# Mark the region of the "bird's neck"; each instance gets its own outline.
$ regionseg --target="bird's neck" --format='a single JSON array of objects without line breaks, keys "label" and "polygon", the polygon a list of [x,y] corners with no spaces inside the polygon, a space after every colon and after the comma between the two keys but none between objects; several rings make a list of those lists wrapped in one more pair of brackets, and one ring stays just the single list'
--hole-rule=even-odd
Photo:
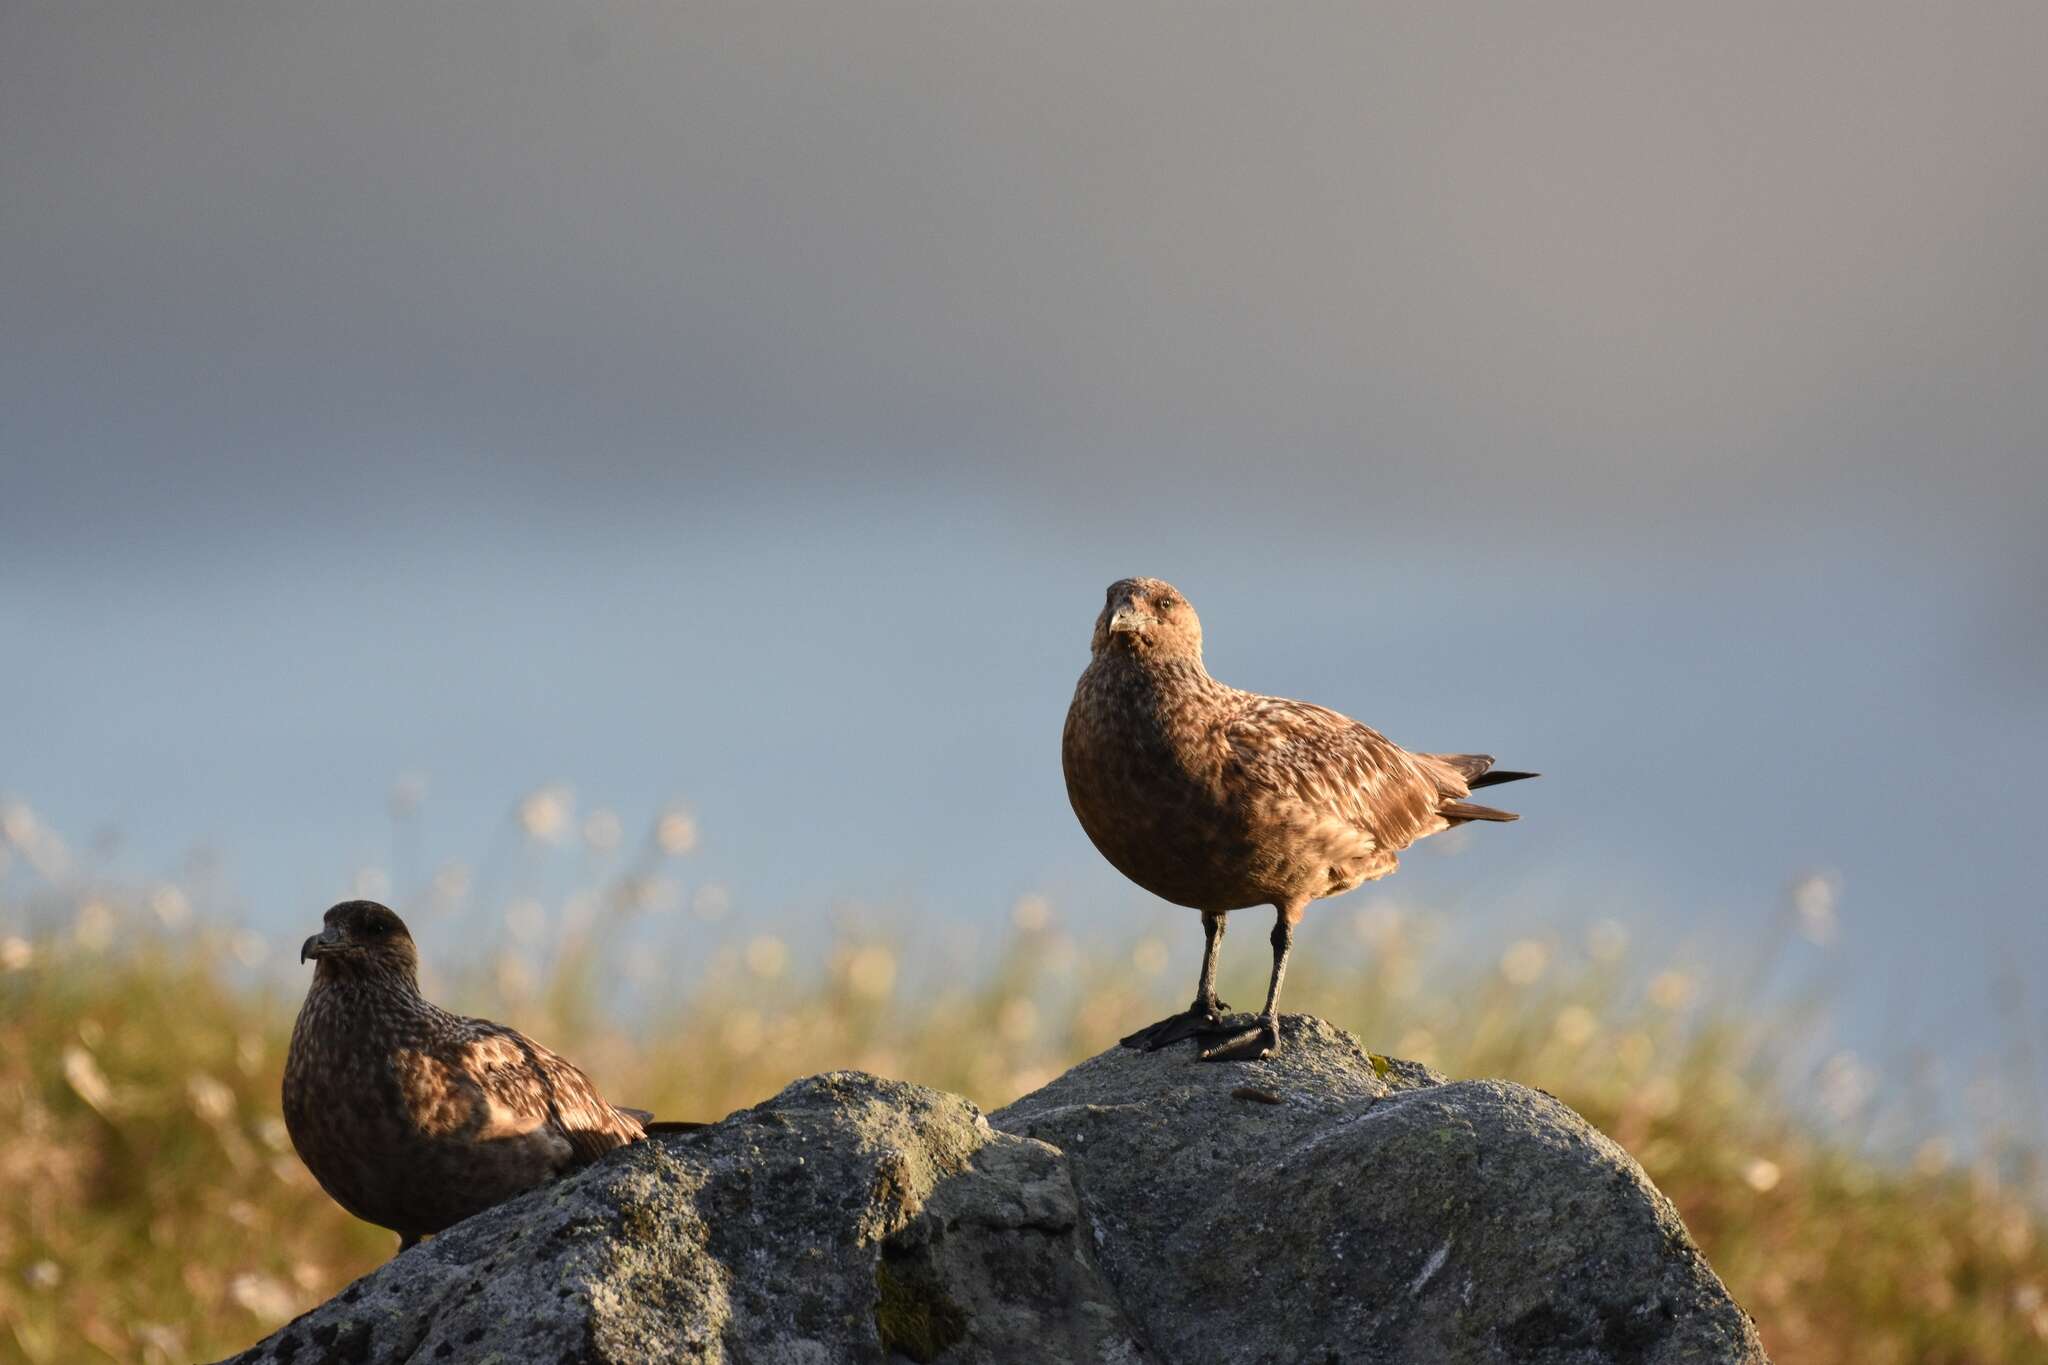
[{"label": "bird's neck", "polygon": [[421,997],[411,976],[398,971],[333,970],[333,964],[322,962],[296,1020],[292,1042],[293,1065],[305,1048],[317,1048],[319,1039],[347,1038],[363,1057],[386,1060],[391,1054],[418,1046],[437,1032],[444,1015]]},{"label": "bird's neck", "polygon": [[1122,732],[1126,740],[1151,749],[1174,753],[1182,767],[1201,767],[1213,757],[1214,737],[1210,732],[1220,708],[1213,703],[1228,690],[1209,676],[1198,656],[1147,658],[1120,652],[1097,659],[1092,681],[1084,687],[1082,724],[1103,733]]},{"label": "bird's neck", "polygon": [[1165,702],[1193,692],[1200,692],[1219,686],[1208,674],[1199,655],[1142,655],[1134,651],[1113,649],[1097,657],[1096,665],[1102,680],[1125,694],[1130,701],[1140,704]]},{"label": "bird's neck", "polygon": [[393,1004],[416,1009],[423,1003],[415,973],[412,969],[383,965],[368,967],[329,958],[318,961],[309,998],[319,995],[362,1008],[379,1008]]}]

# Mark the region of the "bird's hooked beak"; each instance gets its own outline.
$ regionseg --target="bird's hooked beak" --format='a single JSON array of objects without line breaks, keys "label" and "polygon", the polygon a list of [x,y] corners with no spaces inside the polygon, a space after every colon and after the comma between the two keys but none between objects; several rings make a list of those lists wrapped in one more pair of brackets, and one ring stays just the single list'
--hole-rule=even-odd
[{"label": "bird's hooked beak", "polygon": [[1127,633],[1143,633],[1150,624],[1149,619],[1132,606],[1124,605],[1114,610],[1109,623],[1110,634]]},{"label": "bird's hooked beak", "polygon": [[340,931],[333,927],[326,927],[318,934],[308,937],[301,946],[301,962],[322,957],[338,952],[343,945],[343,937]]}]

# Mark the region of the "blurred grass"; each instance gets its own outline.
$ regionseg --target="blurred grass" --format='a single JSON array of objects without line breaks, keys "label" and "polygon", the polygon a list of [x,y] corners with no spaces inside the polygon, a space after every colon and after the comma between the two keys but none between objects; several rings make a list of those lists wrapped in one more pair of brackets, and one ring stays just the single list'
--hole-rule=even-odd
[{"label": "blurred grass", "polygon": [[[1503,1076],[1548,1089],[1630,1149],[1673,1201],[1781,1364],[1903,1365],[2048,1360],[2048,1254],[2036,1192],[2038,1133],[1975,1135],[1966,1152],[1934,1129],[1935,1104],[1825,1045],[1825,1017],[1814,995],[1715,992],[1687,971],[1631,959],[1622,926],[1602,922],[1577,943],[1530,937],[1477,964],[1431,952],[1432,920],[1365,903],[1324,907],[1289,982],[1288,1007],[1327,1016],[1383,1050],[1459,1075]],[[262,942],[193,906],[180,888],[0,868],[0,1361],[209,1360],[241,1348],[392,1254],[394,1237],[350,1219],[324,1197],[292,1154],[278,1112],[278,1084],[297,993],[255,970]],[[855,1066],[963,1093],[993,1109],[1185,1000],[1189,986],[1158,936],[1076,941],[1042,899],[1019,900],[1000,946],[955,953],[910,926],[883,935],[847,928],[811,952],[756,929],[718,940],[716,891],[683,910],[661,867],[695,840],[670,814],[641,850],[550,901],[472,897],[466,877],[444,877],[402,905],[428,953],[429,993],[447,1005],[512,1021],[576,1059],[612,1098],[672,1117],[712,1118],[767,1097],[795,1076]],[[1244,1003],[1261,993],[1264,924],[1232,937],[1225,994]],[[692,963],[702,982],[678,992],[649,963]],[[1826,905],[1796,896],[1783,925],[1812,928]],[[1200,940],[1191,918],[1161,920],[1179,953]],[[550,832],[528,803],[516,815],[530,837]],[[437,961],[449,943],[472,945],[465,962]],[[1765,945],[1753,981],[1782,945]]]}]

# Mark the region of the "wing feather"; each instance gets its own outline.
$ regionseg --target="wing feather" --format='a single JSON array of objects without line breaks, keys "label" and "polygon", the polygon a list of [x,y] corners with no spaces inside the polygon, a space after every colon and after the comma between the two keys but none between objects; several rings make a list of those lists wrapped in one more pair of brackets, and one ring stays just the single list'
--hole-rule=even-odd
[{"label": "wing feather", "polygon": [[1254,793],[1298,805],[1316,816],[1342,821],[1370,839],[1375,848],[1391,853],[1445,826],[1436,809],[1443,796],[1437,774],[1426,771],[1418,759],[1371,728],[1327,708],[1288,699],[1246,694],[1244,705],[1224,731],[1238,778]]},{"label": "wing feather", "polygon": [[484,1020],[471,1020],[475,1032],[465,1052],[469,1070],[488,1097],[492,1109],[549,1126],[570,1147],[570,1165],[582,1165],[643,1136],[642,1123],[606,1102],[586,1074],[556,1053],[515,1030]]}]

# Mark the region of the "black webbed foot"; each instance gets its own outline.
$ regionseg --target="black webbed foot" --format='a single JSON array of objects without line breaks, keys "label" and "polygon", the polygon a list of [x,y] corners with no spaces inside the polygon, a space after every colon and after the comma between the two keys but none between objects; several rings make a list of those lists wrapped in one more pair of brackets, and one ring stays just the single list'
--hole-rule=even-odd
[{"label": "black webbed foot", "polygon": [[1277,1050],[1279,1043],[1277,1020],[1269,1015],[1259,1017],[1249,1029],[1212,1028],[1202,1031],[1205,1037],[1220,1037],[1219,1041],[1201,1051],[1198,1058],[1203,1061],[1248,1061],[1264,1057]]},{"label": "black webbed foot", "polygon": [[1170,1016],[1120,1039],[1121,1046],[1136,1050],[1157,1051],[1183,1039],[1211,1033],[1224,1026],[1228,1006],[1217,1000],[1211,1008],[1198,1004],[1179,1014]]}]

